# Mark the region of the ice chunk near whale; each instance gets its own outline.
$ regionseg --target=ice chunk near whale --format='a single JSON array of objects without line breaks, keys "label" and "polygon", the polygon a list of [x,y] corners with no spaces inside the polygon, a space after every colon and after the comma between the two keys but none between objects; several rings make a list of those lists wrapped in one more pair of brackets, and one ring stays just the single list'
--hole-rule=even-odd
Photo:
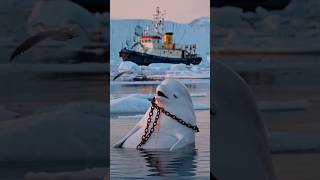
[{"label": "ice chunk near whale", "polygon": [[[0,161],[63,161],[67,160],[72,161],[84,161],[105,160],[109,159],[107,153],[108,145],[104,138],[107,134],[106,121],[107,116],[103,112],[107,112],[105,105],[100,104],[92,105],[95,103],[83,103],[81,104],[69,105],[64,108],[59,107],[47,112],[36,114],[32,116],[16,118],[8,121],[0,121],[0,144],[2,145],[0,149]],[[90,110],[86,110],[90,105]],[[94,106],[95,110],[91,110]]]},{"label": "ice chunk near whale", "polygon": [[[146,112],[148,108],[149,108],[151,104],[150,101],[154,96],[153,94],[132,94],[130,95],[114,99],[113,98],[110,102],[110,113],[113,114],[132,113],[139,113]],[[209,105],[198,103],[194,103],[193,105],[195,110],[207,110],[209,109]]]},{"label": "ice chunk near whale", "polygon": [[148,99],[148,98],[143,97],[139,97],[136,95],[129,95],[129,96],[111,100],[110,105],[110,113],[133,113],[142,112],[146,111],[149,107],[150,106],[150,102]]}]

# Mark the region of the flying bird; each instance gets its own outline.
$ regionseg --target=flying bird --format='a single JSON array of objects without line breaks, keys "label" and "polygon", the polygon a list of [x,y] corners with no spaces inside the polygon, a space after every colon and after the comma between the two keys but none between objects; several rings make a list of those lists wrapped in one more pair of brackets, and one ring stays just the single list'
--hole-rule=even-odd
[{"label": "flying bird", "polygon": [[11,56],[9,61],[12,62],[16,56],[17,56],[23,53],[42,41],[47,40],[45,39],[50,39],[58,41],[66,41],[74,38],[79,36],[77,33],[77,27],[78,27],[83,30],[88,37],[90,37],[89,34],[81,24],[74,22],[76,21],[68,20],[69,24],[61,28],[54,30],[48,30],[45,25],[41,23],[37,23],[36,25],[40,25],[42,26],[44,30],[30,37],[20,44],[14,51]]},{"label": "flying bird", "polygon": [[123,71],[117,74],[113,79],[113,81],[125,74],[133,74],[133,72],[128,70],[129,71]]}]

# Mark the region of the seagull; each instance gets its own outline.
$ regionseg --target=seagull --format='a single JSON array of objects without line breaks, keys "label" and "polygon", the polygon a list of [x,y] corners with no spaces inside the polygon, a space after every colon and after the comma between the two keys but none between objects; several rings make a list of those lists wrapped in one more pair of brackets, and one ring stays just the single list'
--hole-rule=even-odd
[{"label": "seagull", "polygon": [[53,30],[48,30],[48,29],[44,24],[40,23],[37,23],[33,25],[36,26],[41,26],[42,30],[42,31],[28,38],[19,45],[14,51],[11,56],[9,60],[11,62],[13,61],[15,57],[23,53],[42,41],[43,41],[47,39],[51,39],[57,41],[65,41],[78,37],[79,35],[77,34],[78,28],[82,29],[89,38],[89,34],[84,27],[80,24],[72,20],[68,20],[68,24],[61,28],[60,28]]},{"label": "seagull", "polygon": [[117,74],[113,79],[113,81],[114,81],[118,78],[125,74],[133,74],[133,71],[127,70],[129,71],[123,71]]}]

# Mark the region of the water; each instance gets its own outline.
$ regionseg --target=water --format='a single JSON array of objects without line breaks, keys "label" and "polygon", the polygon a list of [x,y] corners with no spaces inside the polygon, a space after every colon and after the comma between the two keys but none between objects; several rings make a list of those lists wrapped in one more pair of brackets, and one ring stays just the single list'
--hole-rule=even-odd
[{"label": "water", "polygon": [[[107,93],[105,84],[108,76],[107,72],[91,70],[87,68],[92,65],[85,65],[79,68],[80,64],[71,65],[59,64],[48,64],[44,65],[30,64],[0,64],[0,80],[2,84],[0,87],[0,105],[4,105],[9,110],[19,113],[18,118],[37,116],[41,113],[53,111],[58,106],[63,106],[72,103],[90,102],[95,103],[107,103],[106,98]],[[87,169],[102,167],[106,168],[108,160],[95,161],[91,162],[76,161],[59,161],[49,162],[45,161],[41,162],[37,161],[17,161],[8,162],[0,161],[0,180],[6,180],[35,179],[32,177],[25,178],[31,173],[42,173],[44,172],[54,174],[64,172],[75,172]],[[86,179],[95,179],[89,177],[102,177],[97,179],[102,179],[107,173],[107,169],[99,174],[93,174]],[[104,64],[96,64],[94,69],[98,69],[105,66]],[[70,67],[70,71],[60,71],[66,67]],[[51,177],[40,178],[37,179],[55,179]],[[80,179],[71,177],[66,179]],[[23,153],[25,147],[21,147]],[[4,120],[7,121],[7,119],[0,119],[0,121]],[[45,70],[47,67],[48,71]]]},{"label": "water", "polygon": [[[200,132],[196,134],[196,141],[194,149],[185,149],[174,152],[162,151],[138,151],[134,149],[128,149],[110,148],[110,175],[111,179],[209,179],[210,165],[210,115],[208,110],[200,110],[196,112],[197,122]],[[110,141],[111,145],[120,140],[140,119],[123,118],[119,119],[117,114],[111,114],[110,127]],[[121,97],[131,93],[142,93],[151,94],[155,93],[157,83],[151,83],[146,85],[138,84],[131,84],[127,85],[119,84],[115,84],[111,86],[111,93],[113,97]],[[193,97],[193,103],[202,103],[209,104],[210,100],[209,85],[210,87],[209,80],[203,81],[202,79],[201,83],[193,81],[187,81],[190,82],[186,85],[191,93],[205,93],[206,97]]]},{"label": "water", "polygon": [[[319,94],[320,90],[319,67],[320,69],[319,55],[302,54],[300,55],[270,55],[266,56],[256,55],[247,56],[249,55],[226,56],[220,57],[223,61],[237,71],[243,77],[253,90],[257,101],[271,101],[290,102],[302,100],[308,102],[312,105],[302,110],[279,111],[261,112],[262,119],[266,124],[270,132],[282,132],[286,133],[316,136],[320,135],[319,131],[320,127],[319,118],[320,98]],[[291,179],[304,179],[317,180],[320,178],[320,174],[317,168],[320,164],[319,158],[320,153],[306,152],[295,154],[284,152],[277,154],[272,154],[276,175],[280,179],[288,180]],[[304,143],[299,145],[303,147]]]}]

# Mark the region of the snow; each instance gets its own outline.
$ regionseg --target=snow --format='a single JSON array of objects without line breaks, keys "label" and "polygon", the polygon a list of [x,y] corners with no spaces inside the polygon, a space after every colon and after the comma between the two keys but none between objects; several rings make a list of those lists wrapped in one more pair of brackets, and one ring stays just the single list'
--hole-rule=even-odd
[{"label": "snow", "polygon": [[[130,72],[119,77],[120,80],[127,80],[127,81],[131,80],[138,75],[145,75],[147,78],[161,80],[166,78],[185,79],[209,79],[210,77],[210,70],[209,65],[192,65],[179,64],[161,63],[155,63],[151,64],[148,66],[139,66],[136,64],[132,62],[128,61],[123,61],[125,62],[121,62],[118,68],[118,72],[123,72],[125,71]],[[111,77],[113,77],[118,73],[113,72],[111,73]],[[208,64],[210,60],[204,62],[208,62]]]},{"label": "snow", "polygon": [[210,26],[210,17],[202,17],[197,19],[196,19],[191,22],[190,25],[193,26],[199,27],[206,26]]},{"label": "snow", "polygon": [[[130,95],[110,100],[110,113],[112,114],[116,114],[135,113],[143,113],[147,111],[151,104],[150,101],[154,96],[153,94],[130,94]],[[209,109],[209,105],[198,103],[194,103],[194,109],[197,110],[207,110]]]},{"label": "snow", "polygon": [[110,101],[110,112],[111,114],[130,113],[135,113],[144,112],[149,108],[151,103],[150,102],[148,99],[148,98],[138,96],[133,94],[134,95],[129,95],[129,96],[116,99]]},{"label": "snow", "polygon": [[[161,83],[161,81],[159,80],[154,80],[150,81],[111,81],[110,84],[113,85],[157,85]],[[185,84],[195,85],[196,84],[206,84],[211,82],[207,79],[181,79],[179,81]]]},{"label": "snow", "polygon": [[305,1],[297,0],[292,0],[290,4],[282,11],[267,11],[261,7],[258,7],[256,13],[248,12],[243,12],[240,8],[232,7],[212,8],[211,11],[213,19],[212,29],[213,27],[212,35],[215,42],[216,51],[228,53],[291,53],[296,52],[302,53],[319,52],[320,50],[318,43],[320,36],[320,17],[318,13],[320,9],[320,3],[316,0],[309,0]]},{"label": "snow", "polygon": [[118,119],[140,119],[145,115],[141,114],[138,114],[140,115],[125,116],[118,116]]},{"label": "snow", "polygon": [[139,69],[138,65],[130,61],[123,61],[125,62],[121,62],[118,68],[119,73],[120,72],[127,71],[138,72],[139,70]]}]

